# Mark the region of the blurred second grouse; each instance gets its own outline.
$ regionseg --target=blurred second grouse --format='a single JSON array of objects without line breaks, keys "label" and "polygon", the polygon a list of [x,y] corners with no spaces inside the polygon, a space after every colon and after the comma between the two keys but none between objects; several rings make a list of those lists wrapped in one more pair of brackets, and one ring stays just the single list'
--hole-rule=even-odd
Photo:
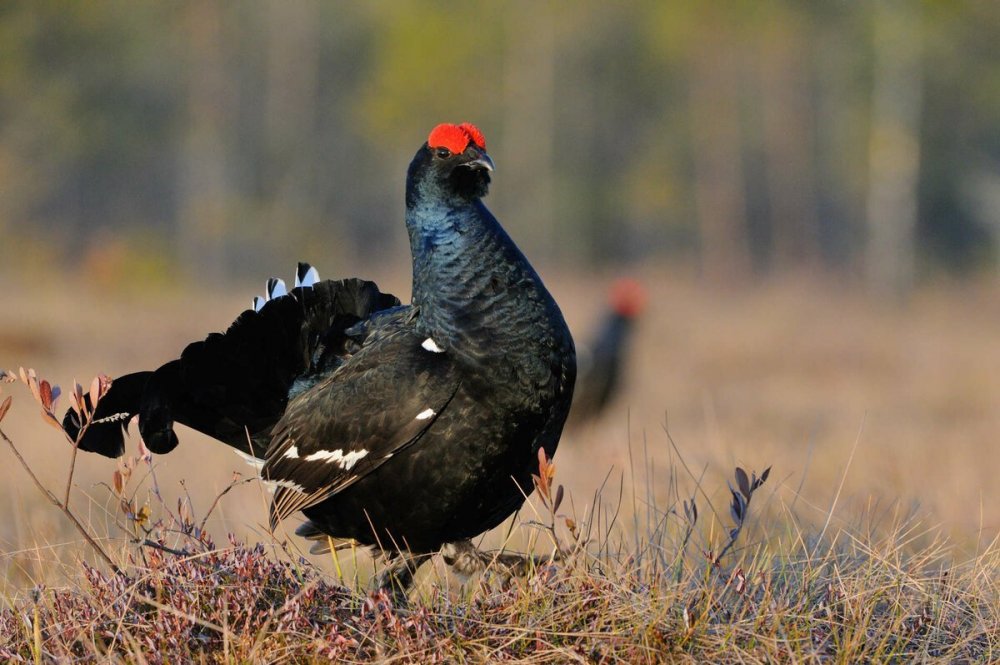
[{"label": "blurred second grouse", "polygon": [[630,278],[621,278],[614,283],[609,294],[609,307],[592,340],[580,349],[580,374],[572,409],[571,423],[577,425],[596,418],[608,407],[620,389],[625,365],[627,361],[635,322],[645,308],[647,294],[640,283]]}]

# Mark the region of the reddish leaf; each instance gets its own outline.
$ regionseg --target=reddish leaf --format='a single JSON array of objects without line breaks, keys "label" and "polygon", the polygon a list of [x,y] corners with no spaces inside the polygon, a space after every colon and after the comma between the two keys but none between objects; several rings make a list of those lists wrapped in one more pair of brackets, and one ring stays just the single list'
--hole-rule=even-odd
[{"label": "reddish leaf", "polygon": [[43,420],[48,424],[62,431],[63,431],[63,428],[57,417],[49,410],[44,410],[43,408],[42,413]]},{"label": "reddish leaf", "polygon": [[115,470],[112,477],[114,489],[117,494],[120,495],[123,493],[124,487],[124,479],[121,471]]},{"label": "reddish leaf", "polygon": [[26,384],[31,392],[33,397],[37,401],[41,402],[38,381],[34,370],[21,367],[19,370],[21,381]]},{"label": "reddish leaf", "polygon": [[734,576],[736,583],[736,590],[737,594],[742,595],[746,588],[746,578],[744,573],[741,568],[735,572]]},{"label": "reddish leaf", "polygon": [[12,399],[9,395],[0,405],[0,421],[2,421],[9,409],[11,404]]},{"label": "reddish leaf", "polygon": [[94,377],[90,386],[89,393],[90,401],[92,408],[96,408],[97,400],[100,394],[100,382],[98,377]]},{"label": "reddish leaf", "polygon": [[117,473],[121,473],[123,485],[127,484],[132,474],[132,467],[130,464],[131,458],[124,456],[117,460],[118,469]]},{"label": "reddish leaf", "polygon": [[60,388],[52,385],[46,380],[39,381],[39,390],[40,402],[43,408],[48,412],[53,412],[57,401],[61,393]]},{"label": "reddish leaf", "polygon": [[547,500],[549,497],[550,482],[551,475],[548,468],[549,466],[546,454],[543,448],[539,448],[538,452],[539,470],[538,476],[533,476],[535,479],[535,484],[540,494]]},{"label": "reddish leaf", "polygon": [[52,400],[52,393],[51,386],[48,381],[42,379],[39,383],[40,402],[43,408],[47,410],[51,410]]},{"label": "reddish leaf", "polygon": [[98,401],[105,396],[111,385],[112,381],[107,375],[99,374],[93,380],[90,387],[90,398],[92,408],[96,408]]},{"label": "reddish leaf", "polygon": [[84,409],[84,404],[82,396],[82,388],[79,383],[74,381],[73,388],[71,394],[71,401],[70,406],[80,419],[81,423],[83,419],[82,416]]}]

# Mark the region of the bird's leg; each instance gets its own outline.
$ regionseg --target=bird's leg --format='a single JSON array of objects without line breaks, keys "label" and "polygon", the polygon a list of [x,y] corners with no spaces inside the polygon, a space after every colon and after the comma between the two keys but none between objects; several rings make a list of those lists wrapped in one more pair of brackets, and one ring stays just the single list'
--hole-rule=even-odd
[{"label": "bird's leg", "polygon": [[512,576],[525,576],[533,569],[561,561],[563,557],[563,551],[557,550],[551,555],[540,555],[509,552],[483,553],[484,557],[491,561],[495,561],[505,567]]},{"label": "bird's leg", "polygon": [[412,586],[414,577],[421,564],[427,559],[426,555],[416,555],[405,553],[400,553],[396,556],[388,559],[386,568],[376,576],[374,585],[376,589],[384,589],[389,592],[395,606],[402,607],[407,604],[407,593]]}]

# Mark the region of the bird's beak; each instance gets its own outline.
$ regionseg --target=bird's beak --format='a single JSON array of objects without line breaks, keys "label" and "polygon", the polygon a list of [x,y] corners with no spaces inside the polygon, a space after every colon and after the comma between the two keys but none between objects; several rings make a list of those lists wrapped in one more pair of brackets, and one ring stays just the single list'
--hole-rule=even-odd
[{"label": "bird's beak", "polygon": [[492,173],[495,169],[494,163],[490,157],[486,152],[475,149],[470,160],[463,165],[473,170],[484,169]]}]

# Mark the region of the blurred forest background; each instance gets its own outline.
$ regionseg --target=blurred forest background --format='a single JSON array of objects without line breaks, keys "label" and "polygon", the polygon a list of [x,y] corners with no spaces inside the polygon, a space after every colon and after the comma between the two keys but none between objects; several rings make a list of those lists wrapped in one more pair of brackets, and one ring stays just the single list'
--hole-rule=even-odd
[{"label": "blurred forest background", "polygon": [[474,121],[484,130],[500,172],[491,205],[529,254],[577,268],[657,259],[690,260],[704,276],[725,281],[790,270],[821,268],[858,277],[879,291],[900,292],[929,276],[997,270],[1000,251],[1000,5],[994,2],[574,2],[221,2],[4,2],[0,8],[0,255],[6,266],[48,262],[91,270],[98,277],[220,279],[282,270],[303,256],[332,265],[331,257],[404,260],[407,247],[400,226],[405,165],[431,126],[441,121]]},{"label": "blurred forest background", "polygon": [[[628,356],[623,391],[602,420],[568,431],[557,455],[560,479],[582,507],[606,477],[647,482],[659,496],[674,473],[687,482],[664,426],[717,505],[726,506],[733,464],[759,471],[773,464],[769,510],[822,524],[837,498],[847,510],[832,522],[867,529],[901,514],[932,515],[913,534],[914,543],[936,524],[971,551],[1000,532],[1000,89],[1000,2],[922,1],[816,2],[324,2],[310,1],[72,2],[0,1],[0,368],[31,367],[56,384],[155,367],[210,331],[223,330],[272,274],[290,281],[296,260],[312,261],[324,278],[360,275],[407,299],[410,264],[402,219],[405,166],[435,123],[472,121],[484,131],[497,170],[488,204],[546,279],[582,347],[594,333],[611,277],[628,271],[643,280],[651,296]],[[0,448],[0,531],[0,576],[45,580],[64,546],[79,546],[79,538],[40,497],[5,448]],[[243,465],[229,450],[187,430],[178,453],[156,459],[157,477],[169,504],[186,493],[200,513]],[[15,403],[2,425],[49,487],[65,486],[69,452],[56,431],[41,424],[26,388],[2,386]],[[256,485],[228,493],[209,525],[216,531],[265,540],[266,498]],[[104,488],[115,466],[109,460],[85,454],[77,461],[76,486],[110,538],[118,538],[116,503]]]}]

